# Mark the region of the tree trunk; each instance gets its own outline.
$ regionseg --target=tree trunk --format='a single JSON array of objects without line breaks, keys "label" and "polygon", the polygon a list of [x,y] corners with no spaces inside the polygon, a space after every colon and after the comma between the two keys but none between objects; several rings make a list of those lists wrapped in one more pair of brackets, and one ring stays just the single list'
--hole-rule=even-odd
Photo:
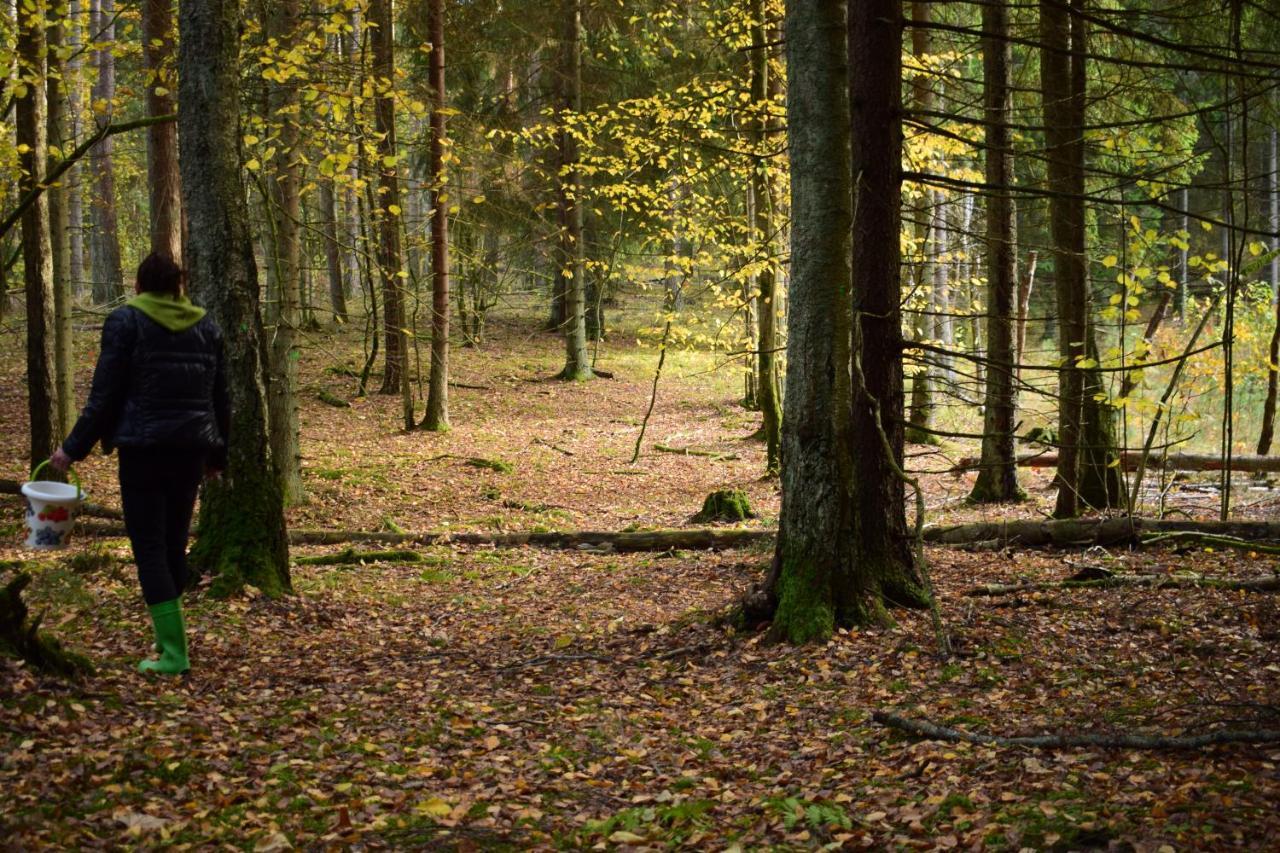
[{"label": "tree trunk", "polygon": [[[921,192],[921,202],[915,214],[914,229],[922,260],[917,269],[917,293],[936,291],[933,275],[945,265],[936,262],[936,256],[944,250],[938,243],[942,232],[934,228],[935,222],[941,222],[942,194],[928,190]],[[919,444],[937,444],[937,437],[930,433],[933,409],[932,366],[926,357],[922,357],[912,378],[906,441]],[[931,5],[926,2],[911,2],[912,25],[911,30],[912,53],[917,63],[923,65],[923,58],[929,53]],[[932,109],[934,100],[927,73],[921,71],[914,76],[912,84],[912,108],[921,113]],[[929,337],[936,320],[925,313],[913,326],[915,341],[923,340]],[[930,262],[930,252],[935,256],[935,262]]]},{"label": "tree trunk", "polygon": [[446,191],[447,176],[444,155],[446,140],[446,98],[444,40],[444,0],[428,0],[428,22],[432,47],[429,57],[429,85],[433,98],[430,120],[431,136],[430,161],[431,178],[430,193],[431,200],[432,340],[429,391],[422,428],[433,431],[449,430],[448,386],[449,336],[450,332],[448,215],[449,195]]},{"label": "tree trunk", "polygon": [[[90,166],[94,176],[94,189],[92,198],[90,247],[94,302],[101,304],[121,299],[124,292],[114,184],[114,141],[109,135],[95,146],[90,155]],[[114,0],[91,0],[91,31],[98,42],[107,42],[107,47],[94,51],[93,60],[98,75],[92,89],[93,105],[107,104],[107,113],[98,121],[107,121],[111,113],[110,105],[115,96],[115,58],[109,44],[115,40]]]},{"label": "tree trunk", "polygon": [[1016,334],[1015,359],[1017,366],[1015,373],[1017,381],[1021,382],[1022,366],[1025,362],[1026,354],[1026,333],[1030,307],[1030,301],[1034,286],[1038,260],[1038,251],[1032,249],[1028,254],[1025,271],[1019,281],[1018,290],[1018,308]]},{"label": "tree trunk", "polygon": [[[298,350],[297,335],[300,324],[301,281],[301,239],[299,222],[301,217],[298,108],[298,90],[292,82],[278,83],[272,82],[267,93],[269,111],[280,123],[269,194],[264,200],[273,234],[271,262],[277,291],[274,327],[271,331],[267,379],[268,419],[272,456],[276,463],[286,504],[300,504],[305,498],[301,472],[300,419],[296,395]],[[274,0],[267,21],[268,37],[276,40],[282,51],[291,50],[298,36],[299,0]],[[165,0],[144,0],[148,3],[161,3]]]},{"label": "tree trunk", "polygon": [[[182,213],[176,124],[162,122],[147,129],[147,161],[150,208],[150,250],[165,255],[182,265]],[[152,116],[170,115],[176,110],[172,93],[175,87],[171,66],[174,49],[173,6],[171,0],[141,0],[144,63],[147,73],[147,115]]]},{"label": "tree trunk", "polygon": [[788,354],[782,436],[782,508],[774,567],[766,590],[776,635],[793,643],[826,639],[837,623],[862,614],[849,611],[858,599],[852,593],[853,463],[851,456],[851,274],[850,261],[852,201],[845,3],[820,0],[787,0],[785,30],[790,96],[788,100],[788,141],[792,171],[792,252]]},{"label": "tree trunk", "polygon": [[223,330],[227,378],[232,406],[229,466],[222,480],[204,487],[193,564],[215,575],[215,591],[230,594],[250,583],[270,596],[291,591],[283,495],[268,440],[266,394],[263,382],[266,345],[259,308],[259,290],[241,176],[239,102],[239,63],[240,5],[238,0],[180,0],[178,64],[180,85],[179,130],[182,143],[182,193],[191,228],[186,257],[192,296],[207,308]]},{"label": "tree trunk", "polygon": [[1012,104],[1011,71],[1012,50],[1007,38],[1009,12],[1003,0],[993,0],[982,7],[986,180],[988,187],[986,218],[986,253],[988,270],[987,325],[988,368],[985,400],[981,467],[969,499],[975,502],[998,502],[1022,500],[1025,496],[1017,481],[1014,447],[1017,391],[1013,369],[1015,361],[1013,328],[1016,269],[1013,198],[1008,188],[1014,183],[1008,124]]},{"label": "tree trunk", "polygon": [[[49,222],[51,241],[54,308],[54,335],[56,406],[57,418],[55,433],[63,437],[69,433],[77,412],[74,387],[72,311],[72,288],[69,272],[71,254],[68,183],[64,178],[49,186]],[[48,144],[47,171],[68,153],[65,98],[68,88],[62,51],[66,45],[69,26],[68,8],[65,1],[47,12],[51,17],[47,31],[48,46],[47,63],[47,138]]]},{"label": "tree trunk", "polygon": [[320,226],[322,231],[328,276],[328,289],[332,314],[336,323],[346,323],[348,319],[348,311],[346,303],[346,287],[338,235],[336,201],[333,181],[329,179],[321,179],[319,184]]},{"label": "tree trunk", "polygon": [[752,196],[754,203],[753,222],[754,244],[763,264],[756,276],[758,339],[757,399],[762,413],[762,429],[766,444],[766,471],[775,472],[779,468],[780,435],[782,414],[776,363],[778,302],[776,269],[773,263],[772,241],[774,228],[773,197],[768,160],[764,152],[769,123],[766,110],[770,100],[769,71],[769,51],[765,34],[765,12],[763,0],[752,0],[751,23],[752,50],[750,84],[752,101],[757,113],[751,120],[750,141],[753,147]]},{"label": "tree trunk", "polygon": [[[382,211],[378,217],[377,259],[381,277],[385,338],[385,363],[381,394],[402,394],[408,383],[407,368],[408,337],[405,332],[404,273],[400,235],[400,221],[394,96],[395,74],[393,0],[373,0],[368,8],[375,88],[378,93],[374,105],[377,148],[380,163],[378,169],[378,191],[375,207]],[[405,428],[411,429],[413,424],[410,410]]]},{"label": "tree trunk", "polygon": [[[1267,388],[1257,449],[1259,456],[1269,453],[1274,433],[1274,427],[1277,404],[1280,357],[1280,258],[1273,258],[1269,265],[1269,272],[1275,320],[1269,344],[1268,375]],[[1277,171],[1280,167],[1277,146],[1277,132],[1275,128],[1270,131],[1269,158],[1270,167],[1269,186],[1270,225],[1273,232],[1280,232],[1280,176]],[[1272,250],[1280,248],[1280,238],[1272,240]]]},{"label": "tree trunk", "polygon": [[1080,451],[1083,430],[1084,376],[1080,366],[1086,356],[1087,312],[1084,206],[1079,197],[1084,193],[1082,124],[1084,104],[1078,103],[1073,90],[1076,64],[1083,62],[1082,21],[1073,18],[1066,6],[1052,0],[1040,0],[1041,73],[1042,101],[1045,129],[1048,189],[1054,194],[1048,202],[1053,245],[1059,322],[1060,353],[1064,360],[1059,382],[1059,440],[1058,495],[1054,515],[1067,518],[1079,513]]},{"label": "tree trunk", "polygon": [[[68,251],[67,279],[73,296],[82,296],[85,282],[85,267],[86,251],[84,233],[83,188],[81,184],[81,167],[77,162],[65,173],[63,181],[67,189]],[[82,97],[80,81],[80,70],[82,63],[80,50],[83,46],[83,38],[80,32],[80,26],[82,6],[80,0],[72,0],[66,30],[68,44],[76,48],[67,63],[68,80],[65,86],[67,100],[68,122],[68,139],[80,138]]]},{"label": "tree trunk", "polygon": [[594,378],[587,346],[585,320],[585,271],[583,237],[582,181],[578,166],[579,146],[575,132],[568,127],[569,116],[579,116],[582,110],[582,37],[581,0],[563,0],[562,12],[564,32],[560,72],[561,108],[559,137],[561,161],[559,184],[561,224],[560,243],[560,261],[564,284],[564,333],[566,359],[561,378],[568,380],[585,380]]},{"label": "tree trunk", "polygon": [[[55,432],[58,424],[55,366],[54,290],[49,220],[48,196],[41,194],[21,216],[21,231],[27,322],[27,369],[30,461],[33,466],[50,457],[62,437]],[[26,93],[16,100],[16,142],[27,149],[20,156],[20,191],[25,193],[40,185],[44,178],[47,154],[46,71],[45,62],[47,42],[43,17],[36,6],[31,10],[20,4],[17,14],[16,52]]]},{"label": "tree trunk", "polygon": [[928,601],[907,531],[902,471],[904,434],[901,414],[904,407],[902,360],[900,261],[902,119],[901,114],[901,4],[895,0],[868,0],[850,5],[848,20],[849,83],[854,211],[852,244],[853,352],[855,378],[860,375],[863,387],[854,389],[849,451],[854,459],[855,525],[852,559],[856,572],[853,585],[863,619],[883,603],[902,606],[924,606]]}]

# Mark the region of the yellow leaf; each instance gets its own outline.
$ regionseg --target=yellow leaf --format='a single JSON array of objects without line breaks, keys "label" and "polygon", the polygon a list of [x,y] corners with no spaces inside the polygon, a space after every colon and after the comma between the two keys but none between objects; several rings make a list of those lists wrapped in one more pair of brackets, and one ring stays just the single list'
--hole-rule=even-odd
[{"label": "yellow leaf", "polygon": [[259,142],[259,137],[250,134],[244,136],[243,141],[246,146],[250,146],[255,145]]},{"label": "yellow leaf", "polygon": [[1118,259],[1116,255],[1107,255],[1101,262],[1105,268],[1110,268],[1116,266]]},{"label": "yellow leaf", "polygon": [[245,168],[250,171],[257,172],[260,168],[260,162],[256,159],[251,159],[245,163]]},{"label": "yellow leaf", "polygon": [[388,205],[387,211],[393,216],[400,216],[402,212],[402,208],[400,206],[395,204],[390,204],[392,205]]},{"label": "yellow leaf", "polygon": [[433,817],[446,817],[451,813],[452,807],[446,802],[440,798],[432,797],[416,805],[414,809],[417,814]]},{"label": "yellow leaf", "polygon": [[612,843],[618,844],[627,843],[639,843],[645,841],[645,837],[626,830],[619,830],[614,832],[610,835],[608,840]]}]

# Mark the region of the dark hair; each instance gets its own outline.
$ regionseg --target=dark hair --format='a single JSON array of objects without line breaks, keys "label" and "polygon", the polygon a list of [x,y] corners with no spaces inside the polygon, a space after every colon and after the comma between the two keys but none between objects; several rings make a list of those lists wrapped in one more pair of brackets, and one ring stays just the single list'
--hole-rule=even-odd
[{"label": "dark hair", "polygon": [[158,253],[151,253],[141,263],[137,271],[137,287],[139,292],[152,292],[165,293],[175,296],[181,295],[185,273],[169,256]]}]

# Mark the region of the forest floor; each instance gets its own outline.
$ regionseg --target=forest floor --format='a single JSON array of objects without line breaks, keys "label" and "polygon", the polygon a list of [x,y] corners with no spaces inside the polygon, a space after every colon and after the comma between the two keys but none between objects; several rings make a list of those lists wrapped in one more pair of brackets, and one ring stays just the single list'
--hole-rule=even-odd
[{"label": "forest floor", "polygon": [[[955,655],[941,658],[926,613],[898,612],[896,627],[840,632],[826,645],[790,648],[716,625],[715,618],[764,572],[769,550],[646,554],[440,546],[420,549],[421,561],[292,568],[295,596],[217,600],[198,589],[187,598],[193,670],[185,680],[146,680],[134,670],[150,638],[125,541],[80,539],[69,552],[49,556],[21,550],[19,504],[2,499],[0,559],[27,559],[37,578],[28,595],[49,630],[97,663],[97,673],[80,684],[59,682],[0,659],[0,845],[16,849],[149,847],[522,849],[580,847],[1098,849],[1272,848],[1280,831],[1280,744],[1177,751],[1020,749],[914,740],[870,721],[877,708],[976,732],[1012,735],[1052,732],[1183,734],[1217,729],[1280,729],[1280,617],[1274,596],[1205,589],[1083,589],[977,599],[963,594],[977,583],[1065,578],[1086,563],[1131,572],[1256,577],[1274,573],[1274,557],[1206,550],[927,552]],[[317,400],[320,388],[350,400],[354,381],[329,368],[359,367],[358,339],[319,337],[302,358],[304,461],[308,501],[289,513],[294,528],[450,530],[615,529],[684,526],[712,488],[745,488],[766,527],[777,521],[777,480],[765,478],[756,417],[736,404],[739,375],[704,355],[670,358],[639,464],[628,464],[649,397],[654,351],[612,343],[599,364],[616,378],[575,385],[555,382],[560,342],[508,323],[480,350],[455,350],[455,382],[451,404],[454,430],[441,435],[401,431],[398,400],[371,395],[338,409]],[[1024,472],[1028,504],[980,510],[962,504],[973,475],[925,477],[931,521],[1043,515],[1052,496],[1046,472]],[[8,335],[0,343],[0,477],[22,479],[26,443],[21,353]],[[78,468],[95,502],[116,506],[113,460],[95,457]],[[1216,497],[1193,482],[1177,490],[1182,512],[1208,514]],[[973,448],[956,445],[943,454],[913,446],[913,461],[941,470]],[[1267,516],[1276,506],[1264,490],[1245,500],[1244,515]],[[469,457],[505,460],[511,472],[469,466]],[[722,454],[692,457],[655,450],[655,444]],[[299,556],[338,548],[295,548]]]}]

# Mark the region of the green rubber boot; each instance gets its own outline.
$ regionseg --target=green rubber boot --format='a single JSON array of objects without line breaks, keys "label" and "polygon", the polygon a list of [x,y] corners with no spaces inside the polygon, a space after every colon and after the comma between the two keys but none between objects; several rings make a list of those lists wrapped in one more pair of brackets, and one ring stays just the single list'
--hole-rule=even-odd
[{"label": "green rubber boot", "polygon": [[186,634],[180,599],[169,600],[148,607],[153,623],[157,641],[161,651],[159,660],[143,660],[138,667],[140,672],[155,672],[166,674],[178,675],[189,671],[188,649]]}]

